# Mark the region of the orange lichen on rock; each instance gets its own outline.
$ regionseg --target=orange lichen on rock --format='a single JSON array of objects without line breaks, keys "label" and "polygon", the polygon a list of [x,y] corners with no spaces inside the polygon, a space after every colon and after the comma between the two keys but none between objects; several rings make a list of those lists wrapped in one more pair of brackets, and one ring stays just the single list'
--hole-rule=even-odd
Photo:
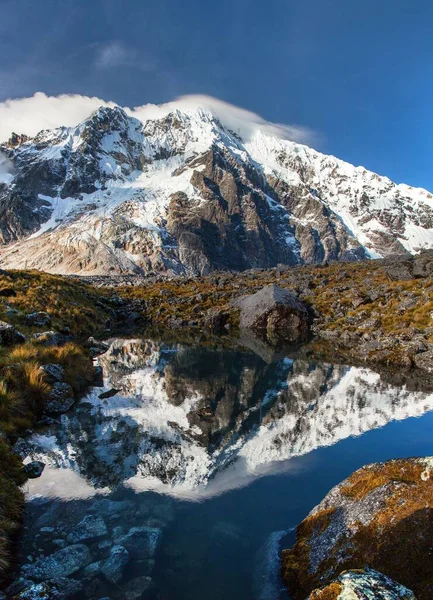
[{"label": "orange lichen on rock", "polygon": [[433,535],[433,459],[407,459],[375,464],[362,468],[332,490],[298,527],[296,543],[292,549],[283,551],[282,562],[283,575],[290,590],[296,598],[303,599],[313,590],[330,582],[343,570],[371,567],[414,590],[419,600],[430,600],[433,596],[433,561],[431,550]]}]

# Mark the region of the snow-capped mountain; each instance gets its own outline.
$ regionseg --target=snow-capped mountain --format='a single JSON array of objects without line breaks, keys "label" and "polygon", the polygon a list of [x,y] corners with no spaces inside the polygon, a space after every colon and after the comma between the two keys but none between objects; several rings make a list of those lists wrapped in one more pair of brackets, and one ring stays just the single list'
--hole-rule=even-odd
[{"label": "snow-capped mountain", "polygon": [[78,126],[41,132],[33,138],[14,134],[0,149],[9,168],[0,171],[0,266],[12,268],[36,268],[52,272],[97,274],[134,272],[204,274],[216,269],[242,270],[246,268],[317,262],[326,260],[384,256],[397,253],[413,253],[433,245],[433,197],[428,191],[394,183],[388,179],[297,143],[272,136],[268,131],[257,128],[245,139],[225,126],[207,109],[176,109],[162,117],[140,121],[120,108],[102,107]]}]

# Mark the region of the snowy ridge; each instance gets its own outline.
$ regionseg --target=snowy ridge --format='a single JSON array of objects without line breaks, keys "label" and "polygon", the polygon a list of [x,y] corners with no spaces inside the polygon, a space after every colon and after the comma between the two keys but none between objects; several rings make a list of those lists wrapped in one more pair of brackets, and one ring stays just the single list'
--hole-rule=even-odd
[{"label": "snowy ridge", "polygon": [[[388,179],[297,143],[273,136],[255,127],[244,141],[204,108],[176,109],[163,117],[140,121],[118,108],[102,107],[77,127],[43,131],[33,138],[15,140],[1,146],[0,150],[12,168],[2,177],[0,185],[0,216],[4,220],[0,230],[5,246],[0,253],[0,263],[7,267],[33,267],[55,272],[157,272],[201,274],[215,268],[247,268],[253,266],[272,266],[280,262],[292,264],[342,258],[377,257],[391,253],[414,252],[433,246],[433,196],[425,190],[395,184]],[[209,247],[207,222],[215,230]],[[235,263],[231,257],[235,245],[240,256]],[[257,247],[257,239],[262,240],[263,248]],[[254,246],[257,256],[249,257]]]}]

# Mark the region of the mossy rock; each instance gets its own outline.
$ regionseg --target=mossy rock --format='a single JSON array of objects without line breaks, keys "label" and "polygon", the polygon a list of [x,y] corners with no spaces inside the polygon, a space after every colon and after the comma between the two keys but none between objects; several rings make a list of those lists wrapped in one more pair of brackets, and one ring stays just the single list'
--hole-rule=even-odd
[{"label": "mossy rock", "polygon": [[433,533],[433,458],[412,458],[373,464],[362,468],[331,490],[324,499],[297,528],[297,541],[292,549],[282,551],[282,574],[295,600],[302,600],[315,589],[330,583],[344,570],[373,568],[413,590],[419,600],[430,600],[433,596],[433,560],[431,552]]}]

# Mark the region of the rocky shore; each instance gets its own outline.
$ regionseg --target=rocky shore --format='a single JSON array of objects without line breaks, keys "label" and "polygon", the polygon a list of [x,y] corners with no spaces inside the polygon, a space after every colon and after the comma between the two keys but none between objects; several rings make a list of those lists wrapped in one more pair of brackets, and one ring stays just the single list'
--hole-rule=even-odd
[{"label": "rocky shore", "polygon": [[[391,365],[406,369],[417,368],[426,376],[433,372],[433,251],[426,251],[414,257],[398,257],[391,259],[297,267],[282,267],[268,270],[256,269],[240,273],[218,273],[207,277],[192,279],[154,279],[147,283],[141,279],[118,280],[97,278],[94,283],[103,287],[117,285],[115,293],[126,306],[144,316],[147,324],[181,331],[191,330],[234,336],[239,334],[240,318],[239,299],[258,292],[267,286],[274,285],[289,291],[308,311],[309,315],[304,317],[304,321],[310,320],[311,337],[316,351],[346,360],[381,365]],[[284,330],[279,341],[284,343]],[[287,336],[285,341],[289,343],[294,340]]]}]

